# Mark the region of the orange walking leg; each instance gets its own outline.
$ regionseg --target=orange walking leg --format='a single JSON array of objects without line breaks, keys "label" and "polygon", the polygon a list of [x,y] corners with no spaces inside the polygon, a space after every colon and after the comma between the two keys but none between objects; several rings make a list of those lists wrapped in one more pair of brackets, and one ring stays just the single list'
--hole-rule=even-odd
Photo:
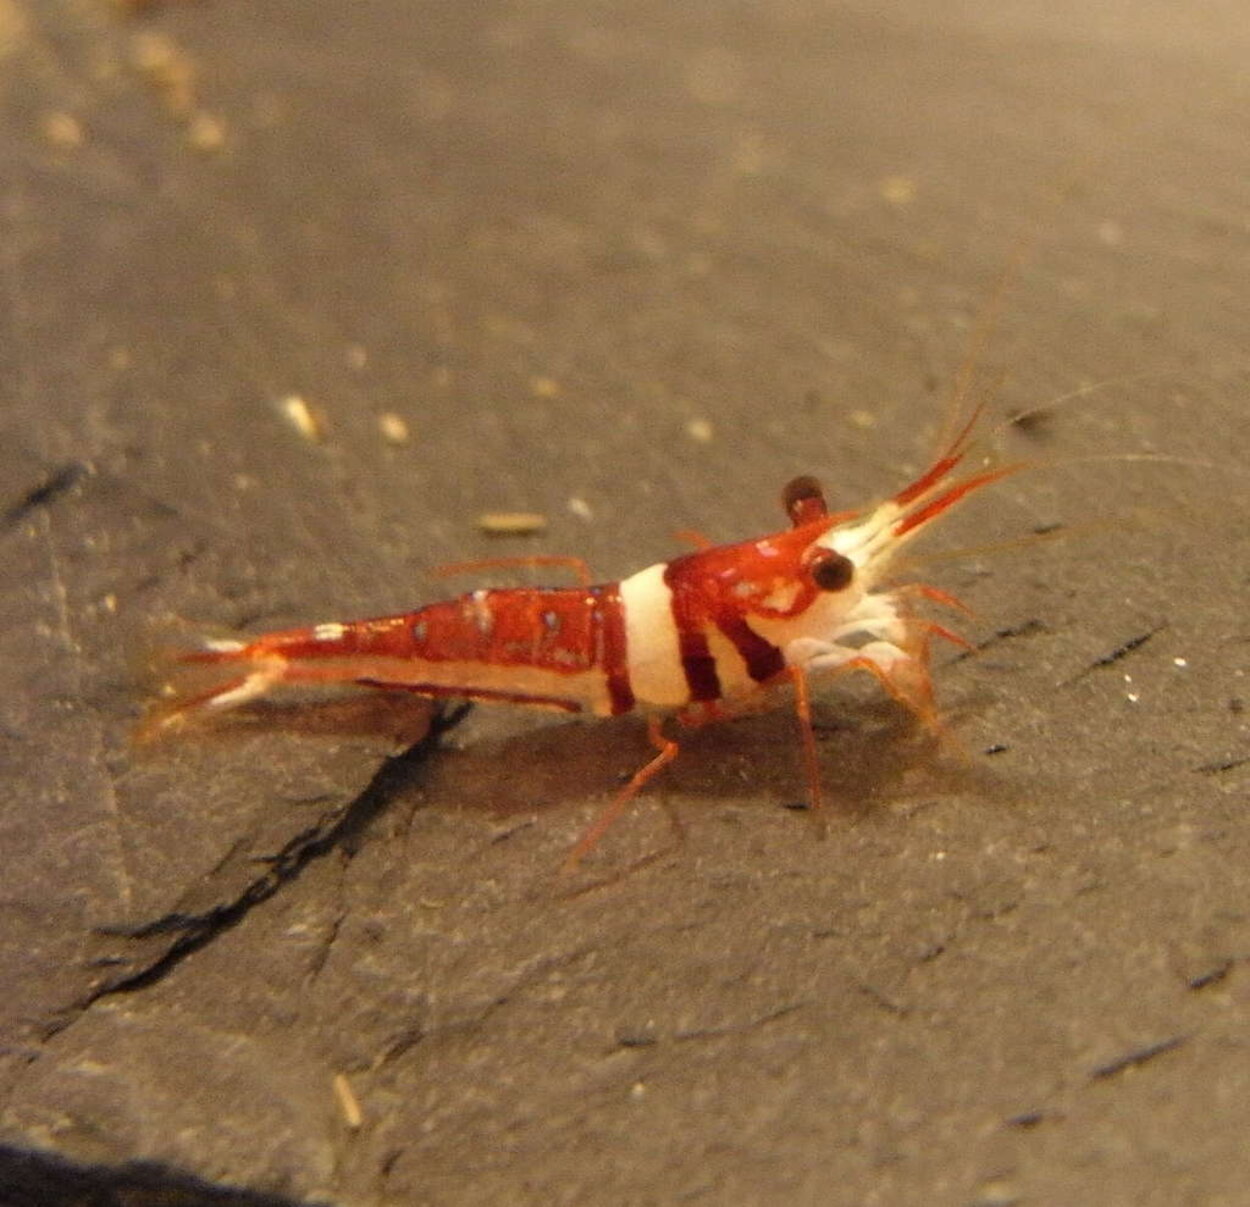
[{"label": "orange walking leg", "polygon": [[824,822],[818,757],[811,716],[810,688],[806,674],[798,666],[787,666],[783,673],[793,684],[794,693],[795,713],[799,728],[805,774],[807,781],[809,806],[820,835],[824,836]]},{"label": "orange walking leg", "polygon": [[577,841],[564,862],[563,871],[575,871],[582,859],[595,847],[606,832],[621,815],[629,803],[648,782],[676,757],[679,751],[678,743],[666,737],[662,731],[662,722],[658,716],[653,715],[648,718],[648,738],[658,753],[639,769]]}]

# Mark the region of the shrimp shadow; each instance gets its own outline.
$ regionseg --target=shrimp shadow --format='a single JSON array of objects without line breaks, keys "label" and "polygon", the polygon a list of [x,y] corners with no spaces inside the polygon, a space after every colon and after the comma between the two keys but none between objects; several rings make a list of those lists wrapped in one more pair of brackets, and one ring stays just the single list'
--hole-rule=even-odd
[{"label": "shrimp shadow", "polygon": [[[479,705],[450,742],[445,740],[424,764],[422,794],[425,804],[505,819],[608,801],[654,754],[641,716],[599,721]],[[868,684],[864,692],[839,692],[813,702],[813,723],[820,769],[824,820],[832,824],[854,824],[883,809],[906,812],[923,808],[939,797],[963,793],[1001,797],[1006,784],[996,772],[973,759],[957,738],[962,717],[978,712],[976,700],[947,715],[948,728],[935,735],[896,702],[874,696]],[[684,802],[697,802],[698,810],[684,810],[684,821],[695,821],[710,804],[808,810],[800,734],[792,710],[783,703],[774,709],[692,729],[668,718],[664,732],[679,744],[680,754],[632,802],[628,811],[660,805],[674,818]],[[193,726],[209,741],[241,741],[265,731],[309,739],[354,737],[382,742],[397,753],[425,740],[432,726],[451,729],[440,721],[450,704],[391,690],[327,696],[298,692],[278,699],[258,700]]]},{"label": "shrimp shadow", "polygon": [[[653,757],[644,722],[635,716],[603,722],[565,721],[482,738],[460,749],[444,749],[429,778],[429,799],[441,805],[506,817],[607,799]],[[960,791],[981,791],[987,787],[986,769],[973,764],[956,740],[930,732],[894,701],[832,701],[818,703],[813,718],[821,775],[822,800],[828,821],[853,823],[882,807],[898,808]],[[800,737],[794,716],[785,708],[692,729],[668,719],[664,732],[680,745],[679,756],[645,787],[631,807],[694,800],[704,804],[747,803],[806,811],[808,804]]]},{"label": "shrimp shadow", "polygon": [[136,736],[138,744],[158,746],[168,739],[191,734],[206,740],[228,742],[253,738],[259,733],[276,733],[307,738],[346,737],[377,739],[401,751],[423,740],[439,716],[448,712],[447,704],[408,692],[388,691],[348,692],[330,695],[297,689],[277,698],[255,700],[225,712],[195,718],[184,725],[165,727],[160,723],[164,714],[159,703],[139,724]]}]

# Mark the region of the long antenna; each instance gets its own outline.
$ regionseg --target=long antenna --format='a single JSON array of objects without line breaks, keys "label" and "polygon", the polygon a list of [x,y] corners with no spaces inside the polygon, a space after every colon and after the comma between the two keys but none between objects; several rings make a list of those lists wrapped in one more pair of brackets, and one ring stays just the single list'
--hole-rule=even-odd
[{"label": "long antenna", "polygon": [[1043,220],[1061,207],[1071,194],[1080,175],[1079,165],[1073,165],[1035,219],[1015,241],[1007,260],[997,274],[993,288],[979,310],[968,337],[965,353],[946,397],[945,416],[934,451],[933,460],[939,459],[945,450],[959,442],[958,431],[966,422],[962,416],[972,393],[983,355],[997,329],[1011,288],[1020,281],[1023,270],[1038,248],[1045,225]]}]

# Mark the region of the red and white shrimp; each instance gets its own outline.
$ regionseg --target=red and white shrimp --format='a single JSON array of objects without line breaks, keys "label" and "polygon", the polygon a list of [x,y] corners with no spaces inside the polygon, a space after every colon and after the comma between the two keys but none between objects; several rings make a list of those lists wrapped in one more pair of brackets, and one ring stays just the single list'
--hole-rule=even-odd
[{"label": "red and white shrimp", "polygon": [[[782,493],[791,528],[745,542],[705,548],[644,569],[617,583],[568,587],[479,590],[396,615],[271,632],[243,640],[213,640],[178,656],[178,661],[238,672],[210,690],[173,703],[155,724],[161,728],[201,713],[222,712],[288,685],[349,685],[615,716],[639,709],[647,714],[655,755],[622,789],[570,853],[573,864],[589,851],[640,788],[677,754],[678,744],[661,731],[666,715],[695,725],[755,707],[769,688],[792,685],[812,808],[820,805],[819,776],[810,716],[808,678],[817,674],[865,670],[929,726],[936,720],[929,664],[931,637],[960,638],[916,611],[917,600],[958,605],[950,595],[925,584],[890,585],[887,571],[899,550],[960,500],[1019,468],[1008,465],[956,476],[968,452],[975,413],[918,478],[871,509],[830,514],[816,479],[797,477]],[[575,558],[508,559],[581,565]]]}]

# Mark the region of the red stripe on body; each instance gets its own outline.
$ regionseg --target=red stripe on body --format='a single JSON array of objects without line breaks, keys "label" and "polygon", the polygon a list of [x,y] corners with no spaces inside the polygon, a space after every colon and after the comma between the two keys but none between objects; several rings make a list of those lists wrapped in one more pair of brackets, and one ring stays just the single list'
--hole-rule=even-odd
[{"label": "red stripe on body", "polygon": [[250,653],[276,653],[289,660],[393,660],[456,665],[463,668],[462,684],[387,683],[363,664],[358,682],[370,686],[391,686],[436,695],[460,695],[581,710],[583,699],[550,694],[513,693],[497,683],[475,684],[475,668],[528,668],[565,676],[601,671],[611,714],[629,711],[635,705],[628,674],[624,615],[617,583],[591,587],[480,590],[402,614],[344,623],[336,634],[332,624],[270,634],[257,640]]},{"label": "red stripe on body", "polygon": [[[669,563],[664,576],[672,595],[672,613],[678,636],[682,667],[693,702],[704,702],[722,698],[722,681],[707,638],[712,625],[734,646],[754,683],[771,682],[786,666],[781,650],[749,626],[751,615],[774,618],[797,615],[810,605],[817,592],[802,567],[802,558],[818,535],[833,525],[841,517],[827,516],[763,539],[688,554]],[[775,591],[795,583],[801,584],[790,606],[779,609],[765,603]]]},{"label": "red stripe on body", "polygon": [[597,596],[600,625],[599,638],[600,658],[599,663],[607,676],[607,683],[612,715],[618,715],[631,711],[636,703],[628,671],[628,653],[624,610],[618,582],[588,589]]},{"label": "red stripe on body", "polygon": [[694,554],[673,560],[665,569],[664,578],[671,594],[671,611],[678,638],[680,658],[691,702],[707,702],[721,698],[722,688],[714,657],[711,653],[706,632],[708,605],[704,590],[705,582],[697,572],[692,572],[692,566],[703,554]]}]

